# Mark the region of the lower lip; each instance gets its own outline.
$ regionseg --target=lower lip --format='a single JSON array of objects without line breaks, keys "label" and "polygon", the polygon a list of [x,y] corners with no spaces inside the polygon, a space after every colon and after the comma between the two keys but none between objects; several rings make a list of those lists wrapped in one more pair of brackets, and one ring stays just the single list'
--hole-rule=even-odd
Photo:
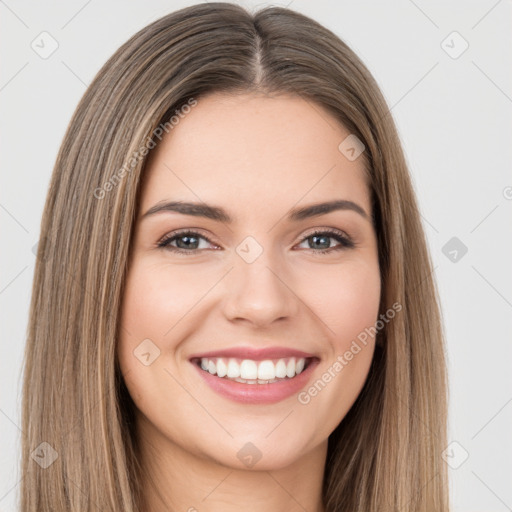
[{"label": "lower lip", "polygon": [[303,371],[298,375],[290,379],[284,379],[277,382],[266,384],[245,384],[224,378],[220,378],[203,370],[196,364],[192,363],[205,381],[214,391],[234,401],[249,404],[267,404],[279,402],[297,393],[305,387],[312,374],[313,370],[319,362],[318,359],[313,359]]}]

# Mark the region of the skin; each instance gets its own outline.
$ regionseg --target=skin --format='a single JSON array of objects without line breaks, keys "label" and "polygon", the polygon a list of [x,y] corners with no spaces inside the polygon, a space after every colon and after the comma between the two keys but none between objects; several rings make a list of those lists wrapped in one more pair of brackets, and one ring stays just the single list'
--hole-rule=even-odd
[{"label": "skin", "polygon": [[[373,337],[307,405],[299,402],[296,394],[275,404],[241,404],[216,393],[206,384],[188,358],[193,354],[243,345],[255,347],[284,346],[317,354],[321,360],[305,390],[327,372],[363,330],[377,322],[380,290],[377,238],[371,220],[370,193],[365,179],[363,157],[350,162],[337,147],[350,133],[322,107],[295,96],[229,95],[216,93],[202,98],[150,154],[143,181],[122,310],[122,333],[117,348],[120,365],[137,410],[137,426],[144,474],[145,510],[152,511],[322,511],[321,490],[328,438],[355,401],[367,377],[374,350]],[[223,207],[233,218],[233,224],[167,211],[141,218],[154,204],[169,200],[196,201]],[[369,218],[350,210],[341,210],[291,223],[284,217],[291,208],[342,198],[359,204]],[[156,246],[164,236],[186,227],[208,238],[195,240],[189,256]],[[357,245],[333,251],[341,243],[330,235],[316,244],[309,236],[316,229],[340,229]],[[248,264],[235,250],[250,235],[264,251],[254,262]],[[133,352],[147,338],[161,351],[151,364],[143,365]],[[236,455],[250,441],[261,454],[261,459],[250,469]],[[184,247],[183,238],[172,241],[171,247]],[[318,250],[331,246],[330,252],[321,255]]]}]

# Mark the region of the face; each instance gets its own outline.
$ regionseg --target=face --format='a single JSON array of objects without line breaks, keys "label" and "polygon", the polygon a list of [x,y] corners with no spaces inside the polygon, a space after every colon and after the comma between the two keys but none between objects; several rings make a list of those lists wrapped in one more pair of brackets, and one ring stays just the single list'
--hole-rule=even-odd
[{"label": "face", "polygon": [[[137,423],[143,438],[172,453],[178,452],[235,468],[279,469],[287,466],[315,451],[326,449],[327,439],[352,406],[366,380],[374,349],[374,338],[360,335],[377,322],[380,292],[377,238],[372,224],[370,193],[365,179],[363,158],[347,158],[337,147],[351,134],[321,106],[291,96],[227,95],[214,94],[200,99],[151,153],[143,182],[122,309],[122,326],[117,353],[125,381],[137,409]],[[312,205],[340,201],[337,208],[309,209]]]}]

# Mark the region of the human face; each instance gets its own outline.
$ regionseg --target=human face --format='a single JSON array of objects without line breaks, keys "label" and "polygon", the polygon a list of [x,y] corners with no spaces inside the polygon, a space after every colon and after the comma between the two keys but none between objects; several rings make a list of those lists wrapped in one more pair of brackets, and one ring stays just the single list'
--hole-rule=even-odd
[{"label": "human face", "polygon": [[[376,322],[379,307],[380,281],[376,235],[371,220],[371,203],[362,157],[351,161],[337,148],[350,133],[322,107],[298,97],[213,94],[200,99],[153,151],[145,171],[122,309],[122,332],[118,345],[118,358],[145,437],[163,440],[165,446],[230,467],[248,467],[244,454],[252,455],[258,470],[283,468],[327,442],[327,438],[345,416],[361,390],[368,373],[376,341],[370,336],[357,352],[353,348],[358,335]],[[197,359],[216,351],[226,351],[225,364],[231,356],[256,361],[272,359],[280,368],[294,356],[307,355],[306,367],[300,375],[270,383],[244,384],[216,376],[200,368]],[[232,220],[216,219],[152,207],[176,201],[221,207]],[[290,210],[341,199],[358,205],[304,218],[288,219]],[[193,232],[179,238],[173,238],[178,230]],[[245,363],[249,373],[254,363]],[[351,349],[354,357],[343,357]],[[256,353],[270,348],[275,352]]]}]

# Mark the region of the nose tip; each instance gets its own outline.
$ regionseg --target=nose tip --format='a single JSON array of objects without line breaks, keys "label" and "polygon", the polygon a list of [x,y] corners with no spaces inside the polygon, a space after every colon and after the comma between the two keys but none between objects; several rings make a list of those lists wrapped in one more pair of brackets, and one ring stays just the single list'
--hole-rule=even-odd
[{"label": "nose tip", "polygon": [[297,297],[286,284],[283,278],[268,265],[263,262],[259,265],[251,264],[243,264],[233,271],[227,290],[228,297],[225,304],[225,316],[231,320],[244,319],[258,326],[268,325],[276,321],[292,317],[297,311]]}]

